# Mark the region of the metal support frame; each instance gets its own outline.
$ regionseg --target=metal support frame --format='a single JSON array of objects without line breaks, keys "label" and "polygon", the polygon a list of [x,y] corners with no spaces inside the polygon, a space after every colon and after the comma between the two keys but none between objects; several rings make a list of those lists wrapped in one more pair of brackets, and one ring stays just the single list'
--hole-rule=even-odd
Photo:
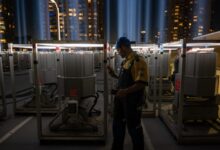
[{"label": "metal support frame", "polygon": [[[187,126],[183,119],[183,111],[186,111],[184,107],[184,86],[184,77],[185,71],[186,57],[185,59],[186,53],[186,48],[189,47],[191,48],[196,47],[205,47],[220,46],[219,43],[197,43],[199,42],[192,43],[188,43],[187,44],[185,40],[180,40],[179,42],[175,43],[170,43],[164,47],[181,48],[181,56],[179,60],[180,81],[181,81],[179,94],[178,105],[177,116],[177,120],[172,119],[172,115],[171,115],[169,110],[167,110],[161,106],[161,114],[160,112],[159,116],[161,119],[170,130],[171,132],[177,140],[178,144],[195,144],[203,142],[204,143],[220,143],[220,130],[218,130],[218,132],[213,134],[208,132],[207,130],[203,131],[204,129],[199,130],[199,128],[200,124],[198,122],[198,131],[196,132],[200,131],[201,135],[197,133],[193,132],[194,128],[190,129],[190,126]],[[208,121],[210,128],[220,128],[220,122],[216,120],[216,121],[215,125]],[[187,127],[188,131],[183,129]]]},{"label": "metal support frame", "polygon": [[[107,69],[105,65],[104,66],[104,74],[103,72],[104,80],[104,88],[103,111],[103,121],[100,122],[104,125],[101,129],[103,134],[101,135],[97,133],[93,135],[82,134],[78,133],[79,134],[74,134],[74,131],[65,131],[61,132],[51,131],[49,128],[49,122],[48,122],[52,116],[48,118],[49,117],[42,116],[41,110],[42,108],[40,104],[41,86],[42,88],[42,86],[39,80],[39,67],[38,69],[39,59],[37,58],[38,54],[38,48],[45,49],[50,48],[48,49],[54,50],[55,47],[59,47],[61,50],[64,49],[72,48],[83,47],[96,47],[103,48],[104,52],[104,58],[106,61],[107,57],[107,50],[103,44],[91,43],[90,42],[91,45],[82,44],[74,42],[68,41],[69,42],[59,41],[56,42],[52,41],[36,41],[33,45],[33,50],[34,74],[35,91],[37,98],[37,121],[38,137],[40,141],[40,142],[61,141],[82,141],[105,142],[107,137],[107,116],[108,94],[108,86],[107,73]],[[63,103],[61,99],[60,100],[60,104],[62,104]],[[61,105],[60,109],[64,108]]]},{"label": "metal support frame", "polygon": [[[16,85],[15,80],[14,60],[14,55],[13,49],[16,48],[21,48],[28,49],[32,51],[33,47],[32,45],[28,44],[19,44],[9,43],[8,46],[9,51],[9,55],[10,73],[11,83],[12,91],[13,105],[13,109],[15,114],[35,114],[37,108],[30,108],[23,106],[21,106],[21,107],[17,105],[17,101],[15,85]],[[42,110],[42,113],[47,114],[55,113],[58,109],[59,108],[44,108],[46,109]],[[30,53],[30,64],[32,70],[34,68],[33,54]],[[34,72],[32,71],[32,77],[34,77]],[[34,87],[34,84],[33,85]]]},{"label": "metal support frame", "polygon": [[7,110],[6,99],[5,94],[4,75],[3,67],[2,58],[1,49],[0,52],[0,83],[1,97],[1,101],[0,105],[1,104],[0,108],[1,106],[0,119],[1,119],[5,118],[7,115]]},{"label": "metal support frame", "polygon": [[13,106],[14,112],[15,114],[16,106],[16,96],[15,81],[15,77],[14,68],[14,64],[13,49],[13,44],[11,43],[8,44],[9,58],[10,72],[11,84],[12,92]]}]

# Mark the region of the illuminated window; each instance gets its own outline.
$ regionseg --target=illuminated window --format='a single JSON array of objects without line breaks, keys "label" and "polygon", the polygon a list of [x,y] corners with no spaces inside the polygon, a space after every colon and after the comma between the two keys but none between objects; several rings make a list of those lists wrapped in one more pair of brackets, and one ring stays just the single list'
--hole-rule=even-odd
[{"label": "illuminated window", "polygon": [[179,26],[183,26],[183,23],[179,23]]},{"label": "illuminated window", "polygon": [[0,39],[1,44],[2,43],[6,43],[6,39]]},{"label": "illuminated window", "polygon": [[198,29],[198,32],[201,33],[204,31],[202,29]]},{"label": "illuminated window", "polygon": [[71,12],[75,12],[77,10],[74,8],[69,8],[68,11]]},{"label": "illuminated window", "polygon": [[0,21],[0,25],[4,25],[4,21]]},{"label": "illuminated window", "polygon": [[173,37],[173,40],[177,40],[177,37]]},{"label": "illuminated window", "polygon": [[83,13],[79,13],[79,16],[83,16]]},{"label": "illuminated window", "polygon": [[175,16],[179,15],[179,13],[174,13]]},{"label": "illuminated window", "polygon": [[179,22],[179,20],[175,19],[174,22]]},{"label": "illuminated window", "polygon": [[197,16],[193,16],[194,19],[197,19],[199,17]]},{"label": "illuminated window", "polygon": [[199,21],[197,19],[193,19],[194,23],[195,22]]}]

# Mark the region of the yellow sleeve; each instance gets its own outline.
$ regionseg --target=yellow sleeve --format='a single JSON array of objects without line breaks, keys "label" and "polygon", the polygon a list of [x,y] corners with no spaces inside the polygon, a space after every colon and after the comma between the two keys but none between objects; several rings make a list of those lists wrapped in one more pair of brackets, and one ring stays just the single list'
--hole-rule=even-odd
[{"label": "yellow sleeve", "polygon": [[144,58],[141,57],[139,60],[134,62],[133,66],[131,72],[132,70],[132,76],[135,82],[142,82],[147,83],[148,79],[147,63],[145,62]]}]

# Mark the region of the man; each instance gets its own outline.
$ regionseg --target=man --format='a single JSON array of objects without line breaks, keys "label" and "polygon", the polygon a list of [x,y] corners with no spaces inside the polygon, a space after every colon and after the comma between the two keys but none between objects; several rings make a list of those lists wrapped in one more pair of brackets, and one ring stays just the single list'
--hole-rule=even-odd
[{"label": "man", "polygon": [[144,139],[143,132],[141,124],[141,116],[142,106],[144,102],[145,94],[144,90],[147,83],[147,65],[142,57],[138,55],[131,49],[131,45],[129,39],[122,37],[117,40],[116,44],[116,48],[121,57],[125,58],[122,63],[119,76],[116,75],[112,68],[108,65],[109,74],[113,77],[118,78],[118,84],[114,102],[113,123],[113,139],[112,150],[122,150],[123,148],[124,136],[125,138],[126,124],[127,124],[128,131],[132,139],[133,145],[133,150],[144,150]]}]

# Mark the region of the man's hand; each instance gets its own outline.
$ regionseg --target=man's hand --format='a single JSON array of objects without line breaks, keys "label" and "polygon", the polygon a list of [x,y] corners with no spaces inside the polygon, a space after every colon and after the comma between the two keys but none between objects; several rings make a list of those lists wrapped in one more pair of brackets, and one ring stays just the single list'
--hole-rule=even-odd
[{"label": "man's hand", "polygon": [[141,89],[145,90],[144,89],[146,85],[147,84],[141,83],[136,83],[131,86],[125,89],[119,89],[117,93],[116,92],[116,97],[117,97],[121,98],[127,96],[127,95],[137,91],[139,90],[143,90]]},{"label": "man's hand", "polygon": [[111,66],[107,65],[108,73],[114,78],[118,78],[118,77]]},{"label": "man's hand", "polygon": [[127,96],[127,93],[128,95],[127,89],[122,89],[118,90],[118,92],[116,93],[116,97],[123,98]]},{"label": "man's hand", "polygon": [[109,74],[110,74],[114,73],[113,68],[111,66],[107,65],[107,67]]}]

